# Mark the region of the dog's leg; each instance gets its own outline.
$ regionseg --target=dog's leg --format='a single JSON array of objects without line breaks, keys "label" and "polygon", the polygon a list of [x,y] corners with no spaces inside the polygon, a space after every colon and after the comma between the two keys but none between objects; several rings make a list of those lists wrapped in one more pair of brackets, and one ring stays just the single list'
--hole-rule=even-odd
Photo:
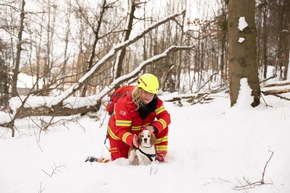
[{"label": "dog's leg", "polygon": [[136,150],[132,149],[129,154],[128,158],[130,166],[131,165],[136,165],[136,158],[137,160]]},{"label": "dog's leg", "polygon": [[136,155],[138,159],[140,165],[144,164],[143,163],[143,161],[142,154],[141,156],[139,151],[137,154],[136,152]]},{"label": "dog's leg", "polygon": [[146,156],[139,152],[136,153],[139,161],[139,165],[147,165],[151,164],[151,162]]}]

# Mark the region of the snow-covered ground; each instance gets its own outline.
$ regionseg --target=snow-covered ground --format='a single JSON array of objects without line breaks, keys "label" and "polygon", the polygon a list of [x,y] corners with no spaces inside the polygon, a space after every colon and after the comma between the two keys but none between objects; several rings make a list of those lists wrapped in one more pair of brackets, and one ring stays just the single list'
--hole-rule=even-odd
[{"label": "snow-covered ground", "polygon": [[[160,164],[156,163],[148,166],[129,166],[126,159],[121,159],[105,164],[84,162],[87,156],[105,157],[109,159],[109,153],[103,143],[105,138],[107,117],[98,121],[92,118],[85,116],[74,122],[58,122],[46,131],[39,132],[30,119],[24,119],[17,122],[16,138],[11,138],[9,130],[0,128],[0,193],[111,193],[115,192],[124,193],[132,192],[157,193],[163,192],[170,193],[201,193],[205,192],[216,193],[224,193],[237,192],[234,188],[263,180],[267,184],[242,191],[254,193],[289,193],[290,189],[290,102],[271,96],[264,96],[260,106],[254,109],[249,106],[247,85],[244,84],[236,107],[230,108],[229,94],[221,93],[215,95],[213,102],[205,104],[187,105],[180,107],[165,101],[165,106],[170,113],[172,119],[169,136],[169,151],[166,163]],[[166,100],[178,94],[171,94],[160,97]]]}]

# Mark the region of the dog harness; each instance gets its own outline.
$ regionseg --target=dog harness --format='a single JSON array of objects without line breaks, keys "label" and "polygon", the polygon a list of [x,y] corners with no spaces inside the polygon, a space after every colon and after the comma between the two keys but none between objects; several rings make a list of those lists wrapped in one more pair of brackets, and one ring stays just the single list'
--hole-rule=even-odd
[{"label": "dog harness", "polygon": [[156,154],[148,154],[143,151],[139,148],[136,149],[138,150],[144,155],[152,162],[154,157],[156,157]]}]

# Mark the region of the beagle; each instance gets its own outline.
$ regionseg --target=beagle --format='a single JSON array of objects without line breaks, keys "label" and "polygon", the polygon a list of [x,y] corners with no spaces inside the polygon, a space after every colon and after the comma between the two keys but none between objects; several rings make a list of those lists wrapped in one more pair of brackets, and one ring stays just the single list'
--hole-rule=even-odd
[{"label": "beagle", "polygon": [[137,148],[133,148],[132,146],[129,150],[128,155],[129,164],[132,165],[147,165],[151,164],[151,162],[155,161],[156,156],[155,143],[156,139],[155,135],[147,130],[143,130],[138,136],[138,143],[139,147]]}]

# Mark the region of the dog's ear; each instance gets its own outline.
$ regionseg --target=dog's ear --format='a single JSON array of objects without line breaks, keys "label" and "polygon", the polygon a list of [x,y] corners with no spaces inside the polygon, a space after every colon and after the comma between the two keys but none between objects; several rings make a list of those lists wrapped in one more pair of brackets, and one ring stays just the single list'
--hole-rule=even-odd
[{"label": "dog's ear", "polygon": [[150,144],[153,145],[154,145],[156,141],[156,137],[154,133],[151,133]]},{"label": "dog's ear", "polygon": [[138,138],[138,144],[141,145],[142,141],[142,133],[143,132],[139,133]]}]

